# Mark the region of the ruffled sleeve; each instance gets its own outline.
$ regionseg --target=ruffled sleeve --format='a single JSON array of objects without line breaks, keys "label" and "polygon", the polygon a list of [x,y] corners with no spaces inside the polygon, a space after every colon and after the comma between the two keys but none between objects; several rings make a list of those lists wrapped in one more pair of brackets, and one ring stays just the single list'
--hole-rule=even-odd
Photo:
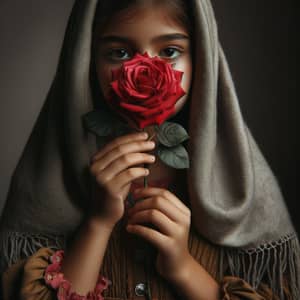
[{"label": "ruffled sleeve", "polygon": [[57,299],[64,300],[103,300],[102,292],[107,289],[111,282],[99,274],[99,278],[94,290],[89,292],[86,296],[81,296],[76,293],[71,291],[71,283],[65,278],[63,273],[61,273],[61,266],[65,252],[61,250],[55,252],[48,248],[42,248],[36,252],[36,253],[20,264],[10,267],[4,276],[4,287],[7,286],[4,291],[5,296],[4,300],[22,299],[23,300],[53,300]]},{"label": "ruffled sleeve", "polygon": [[53,255],[54,251],[48,248],[42,248],[33,255],[26,260],[18,262],[18,263],[10,267],[3,275],[3,288],[4,300],[13,300],[17,299],[28,300],[53,300],[57,299],[55,293],[50,288],[46,286],[44,279],[44,273],[46,268],[49,264],[49,257]]},{"label": "ruffled sleeve", "polygon": [[[257,290],[257,291],[252,288],[248,283],[241,279],[236,277],[227,276],[222,279],[221,285],[221,290],[222,300],[241,300],[239,299],[248,300],[279,300],[279,297],[276,296],[267,285],[261,284]],[[291,299],[286,290],[285,292],[286,299]]]}]

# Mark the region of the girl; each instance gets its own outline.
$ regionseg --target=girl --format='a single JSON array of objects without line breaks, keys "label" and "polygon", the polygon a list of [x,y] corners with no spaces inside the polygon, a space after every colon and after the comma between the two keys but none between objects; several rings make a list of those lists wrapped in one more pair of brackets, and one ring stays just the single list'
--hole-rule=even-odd
[{"label": "girl", "polygon": [[[206,0],[143,0],[101,1],[76,1],[70,19],[56,76],[36,125],[15,172],[1,223],[1,257],[4,299],[117,299],[299,299],[299,244],[276,182],[270,170],[243,121],[226,61],[218,41],[216,26],[210,2]],[[117,137],[113,134],[96,139],[82,123],[82,117],[95,108],[114,128],[113,110],[120,110],[109,102],[113,78],[126,63],[133,64],[138,54],[144,60],[157,57],[182,74],[181,86],[186,94],[180,96],[168,118],[184,126],[189,132],[188,148],[190,167],[187,171],[174,169],[164,164],[154,151],[161,142],[151,124],[142,132],[132,130]],[[147,176],[148,187],[142,183]]]}]

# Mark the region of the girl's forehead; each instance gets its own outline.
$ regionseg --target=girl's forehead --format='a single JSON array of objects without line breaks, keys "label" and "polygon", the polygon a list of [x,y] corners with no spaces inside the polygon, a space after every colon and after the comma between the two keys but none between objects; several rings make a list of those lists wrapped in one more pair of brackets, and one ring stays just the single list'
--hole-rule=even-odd
[{"label": "girl's forehead", "polygon": [[159,5],[157,8],[153,5],[144,5],[142,6],[134,6],[121,11],[117,12],[107,19],[105,23],[101,27],[98,31],[101,35],[109,33],[119,34],[120,33],[126,33],[126,31],[151,30],[174,30],[187,33],[188,29],[183,23],[178,21],[178,14],[174,10],[170,8],[165,5]]}]

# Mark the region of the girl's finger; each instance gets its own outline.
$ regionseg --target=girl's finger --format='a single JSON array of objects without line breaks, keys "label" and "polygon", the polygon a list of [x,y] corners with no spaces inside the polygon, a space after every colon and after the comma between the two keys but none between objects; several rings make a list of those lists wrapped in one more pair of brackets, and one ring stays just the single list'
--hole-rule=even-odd
[{"label": "girl's finger", "polygon": [[155,209],[159,211],[165,215],[174,222],[179,223],[181,223],[182,220],[186,218],[186,216],[173,202],[159,196],[148,198],[147,198],[142,201],[137,201],[133,207],[128,210],[128,215],[129,217],[140,211],[148,210],[151,209]]},{"label": "girl's finger", "polygon": [[108,165],[105,169],[100,172],[102,177],[106,178],[107,180],[111,180],[121,172],[131,167],[146,163],[146,164],[150,164],[155,162],[155,156],[143,153],[130,153],[126,155],[125,155]]},{"label": "girl's finger", "polygon": [[140,141],[144,141],[148,138],[148,134],[146,132],[142,132],[140,133],[134,133],[122,136],[117,138],[103,147],[103,148],[92,157],[92,161],[96,161],[97,160],[104,155],[111,151],[115,148],[127,143]]},{"label": "girl's finger", "polygon": [[140,225],[132,225],[128,224],[126,228],[129,233],[135,234],[143,238],[151,243],[157,248],[162,250],[166,249],[166,246],[168,242],[169,238],[158,231],[148,227]]},{"label": "girl's finger", "polygon": [[165,235],[170,236],[172,236],[178,225],[167,217],[166,215],[157,210],[153,209],[148,209],[150,210],[146,210],[140,211],[130,216],[128,220],[128,224],[134,225],[139,224],[143,224],[150,223],[156,227],[159,231]]},{"label": "girl's finger", "polygon": [[134,194],[135,198],[148,198],[152,197],[159,196],[171,201],[172,203],[186,215],[189,216],[190,212],[189,208],[184,205],[183,202],[178,199],[174,194],[169,191],[165,189],[152,187],[148,187],[148,188],[135,189]]},{"label": "girl's finger", "polygon": [[126,154],[127,155],[134,153],[135,154],[146,151],[149,151],[155,148],[155,143],[151,141],[141,141],[137,142],[132,142],[125,144],[123,144],[113,149],[102,156],[101,157],[99,156],[97,160],[95,160],[90,169],[92,174],[96,174],[100,171],[103,170],[108,167],[112,163],[121,158],[126,160],[127,158]]},{"label": "girl's finger", "polygon": [[149,170],[145,168],[131,168],[122,172],[115,177],[114,178],[114,179],[110,181],[110,185],[114,190],[118,190],[122,189],[133,181],[139,178],[141,178],[149,175]]}]

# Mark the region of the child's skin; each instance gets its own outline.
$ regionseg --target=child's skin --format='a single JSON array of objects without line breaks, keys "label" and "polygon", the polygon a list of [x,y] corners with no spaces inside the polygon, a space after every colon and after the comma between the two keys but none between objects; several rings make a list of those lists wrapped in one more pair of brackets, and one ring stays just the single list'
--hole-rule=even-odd
[{"label": "child's skin", "polygon": [[[96,181],[98,194],[91,208],[91,212],[82,226],[72,246],[69,250],[63,263],[63,271],[72,284],[72,290],[83,295],[94,289],[107,245],[114,226],[124,215],[125,203],[132,181],[139,182],[145,175],[150,179],[160,179],[162,175],[171,178],[176,174],[176,170],[167,168],[163,165],[150,154],[155,147],[154,142],[146,141],[150,136],[146,133],[133,133],[113,140],[93,156],[90,170]],[[189,300],[212,299],[219,299],[219,286],[211,276],[191,256],[188,249],[188,242],[191,214],[189,208],[172,193],[165,189],[157,188],[142,188],[135,191],[135,198],[146,198],[128,211],[128,223],[126,228],[128,232],[140,236],[155,246],[158,252],[156,266],[160,275],[170,282],[183,298]],[[97,51],[97,68],[98,80],[104,95],[108,92],[112,68],[119,68],[124,61],[129,59],[137,52],[142,53],[147,52],[151,56],[159,56],[171,63],[176,63],[175,68],[184,72],[182,87],[188,93],[190,86],[192,70],[189,33],[183,26],[172,20],[166,8],[156,9],[147,6],[135,9],[129,14],[120,14],[111,19],[107,26],[99,32],[99,47]],[[185,95],[176,104],[176,113],[180,110],[189,96]],[[153,223],[155,230],[142,224]],[[144,163],[150,165],[149,170],[142,167]]]}]

